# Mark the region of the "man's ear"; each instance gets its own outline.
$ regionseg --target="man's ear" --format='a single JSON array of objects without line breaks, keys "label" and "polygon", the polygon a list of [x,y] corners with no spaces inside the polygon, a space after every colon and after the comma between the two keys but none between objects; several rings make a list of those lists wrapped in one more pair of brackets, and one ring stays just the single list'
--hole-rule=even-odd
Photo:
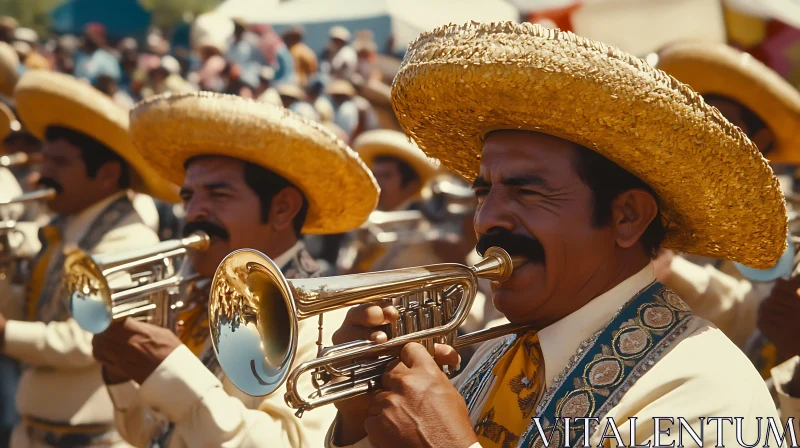
[{"label": "man's ear", "polygon": [[641,189],[632,189],[619,194],[612,203],[612,223],[615,229],[617,245],[623,248],[629,248],[636,244],[650,224],[658,216],[658,205],[653,195],[645,190]]},{"label": "man's ear", "polygon": [[286,187],[276,194],[272,199],[269,215],[267,223],[277,230],[282,230],[293,225],[293,220],[299,212],[303,204],[303,196],[295,187]]},{"label": "man's ear", "polygon": [[118,188],[120,178],[123,173],[123,168],[121,163],[117,161],[111,161],[103,164],[99,167],[95,179],[100,181],[104,188],[111,190],[112,189]]}]

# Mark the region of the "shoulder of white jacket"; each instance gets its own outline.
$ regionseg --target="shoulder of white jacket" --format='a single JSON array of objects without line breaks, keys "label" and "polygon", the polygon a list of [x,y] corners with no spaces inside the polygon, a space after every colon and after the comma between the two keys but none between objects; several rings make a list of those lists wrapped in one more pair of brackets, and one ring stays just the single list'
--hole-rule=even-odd
[{"label": "shoulder of white jacket", "polygon": [[134,214],[127,218],[103,236],[94,251],[95,253],[122,251],[141,248],[153,245],[159,242],[158,236],[154,230],[142,222],[141,218],[138,215]]},{"label": "shoulder of white jacket", "polygon": [[693,317],[684,332],[665,350],[660,359],[644,378],[652,374],[661,382],[674,381],[684,387],[691,387],[710,392],[719,391],[719,398],[726,397],[734,401],[751,400],[754,394],[764,394],[768,399],[768,394],[763,380],[749,359],[724,333],[711,323],[699,317]]}]

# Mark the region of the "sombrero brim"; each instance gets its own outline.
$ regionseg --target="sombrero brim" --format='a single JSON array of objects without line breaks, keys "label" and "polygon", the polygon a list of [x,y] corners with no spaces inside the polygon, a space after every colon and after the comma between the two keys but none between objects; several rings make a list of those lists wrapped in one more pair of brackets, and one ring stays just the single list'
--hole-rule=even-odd
[{"label": "sombrero brim", "polygon": [[510,23],[451,25],[422,34],[410,47],[393,85],[392,102],[404,132],[413,137],[421,149],[471,182],[479,171],[484,135],[494,129],[525,129],[553,135],[591,148],[645,181],[659,194],[667,233],[664,246],[679,251],[737,261],[756,268],[770,268],[784,251],[787,229],[785,203],[777,181],[768,164],[750,140],[691,89],[639,59],[614,48],[571,34],[534,25]]},{"label": "sombrero brim", "polygon": [[377,204],[379,190],[371,173],[355,152],[325,128],[284,108],[228,95],[201,92],[177,95],[160,95],[141,102],[131,112],[131,133],[134,143],[141,153],[161,174],[175,183],[182,184],[185,176],[184,162],[196,156],[211,155],[232,157],[259,165],[283,176],[303,192],[309,203],[309,209],[302,232],[308,234],[342,233],[357,228],[366,220]]},{"label": "sombrero brim", "polygon": [[99,141],[118,154],[130,165],[132,173],[132,189],[159,199],[171,202],[179,202],[178,188],[154,171],[135,149],[128,133],[128,113],[109,98],[86,83],[67,75],[46,71],[35,70],[26,72],[20,79],[15,90],[14,95],[19,115],[28,131],[40,140],[44,140],[47,128],[51,126],[65,127],[85,134]]},{"label": "sombrero brim", "polygon": [[6,139],[12,132],[12,124],[16,119],[12,110],[4,103],[0,103],[0,141]]},{"label": "sombrero brim", "polygon": [[800,93],[777,73],[750,55],[739,51],[723,43],[696,42],[678,42],[665,47],[659,52],[657,67],[684,83],[702,95],[715,94],[731,98],[749,108],[763,120],[776,136],[775,149],[765,156],[773,163],[800,164]]},{"label": "sombrero brim", "polygon": [[420,178],[420,190],[438,172],[437,162],[428,157],[401,132],[390,130],[375,130],[360,134],[353,143],[353,147],[369,168],[373,168],[375,158],[381,156],[391,156],[406,162],[413,168]]},{"label": "sombrero brim", "polygon": [[0,93],[7,96],[11,96],[18,80],[18,73],[17,69],[20,61],[16,52],[11,46],[4,42],[0,42]]}]

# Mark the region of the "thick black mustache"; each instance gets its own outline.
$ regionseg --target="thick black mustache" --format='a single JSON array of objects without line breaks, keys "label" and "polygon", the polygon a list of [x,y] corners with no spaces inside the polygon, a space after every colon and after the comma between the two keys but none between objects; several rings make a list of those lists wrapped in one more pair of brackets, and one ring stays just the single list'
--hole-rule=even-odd
[{"label": "thick black mustache", "polygon": [[498,228],[490,231],[490,233],[480,236],[476,246],[476,250],[482,257],[487,249],[494,246],[504,249],[510,256],[524,256],[529,262],[536,263],[544,263],[545,260],[544,249],[539,241],[529,236],[514,234],[507,230]]},{"label": "thick black mustache", "polygon": [[37,182],[37,186],[55,189],[57,193],[62,193],[63,189],[61,185],[53,179],[49,178],[42,178]]},{"label": "thick black mustache", "polygon": [[209,221],[195,221],[193,222],[189,222],[184,225],[182,233],[184,237],[185,237],[196,231],[202,231],[206,233],[211,237],[216,237],[226,241],[229,240],[229,234],[225,229],[218,225]]}]

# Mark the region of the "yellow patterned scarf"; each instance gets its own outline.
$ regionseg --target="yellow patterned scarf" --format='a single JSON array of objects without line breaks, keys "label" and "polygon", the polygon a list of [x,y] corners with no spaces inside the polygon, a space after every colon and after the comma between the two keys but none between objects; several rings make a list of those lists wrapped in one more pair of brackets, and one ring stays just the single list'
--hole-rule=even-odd
[{"label": "yellow patterned scarf", "polygon": [[47,276],[51,260],[61,248],[62,236],[59,227],[51,224],[42,228],[41,231],[43,242],[43,249],[38,258],[35,262],[30,279],[27,286],[26,297],[26,320],[31,321],[36,321],[38,312],[39,299],[47,281]]},{"label": "yellow patterned scarf", "polygon": [[480,420],[476,423],[476,433],[482,448],[515,446],[530,422],[532,414],[542,395],[544,387],[544,369],[541,348],[539,344],[538,334],[532,332],[519,337],[504,355],[499,359],[492,372],[497,379],[483,407]]},{"label": "yellow patterned scarf", "polygon": [[181,312],[178,314],[177,333],[180,340],[189,348],[192,353],[199,357],[210,335],[207,310],[207,306],[197,306]]}]

